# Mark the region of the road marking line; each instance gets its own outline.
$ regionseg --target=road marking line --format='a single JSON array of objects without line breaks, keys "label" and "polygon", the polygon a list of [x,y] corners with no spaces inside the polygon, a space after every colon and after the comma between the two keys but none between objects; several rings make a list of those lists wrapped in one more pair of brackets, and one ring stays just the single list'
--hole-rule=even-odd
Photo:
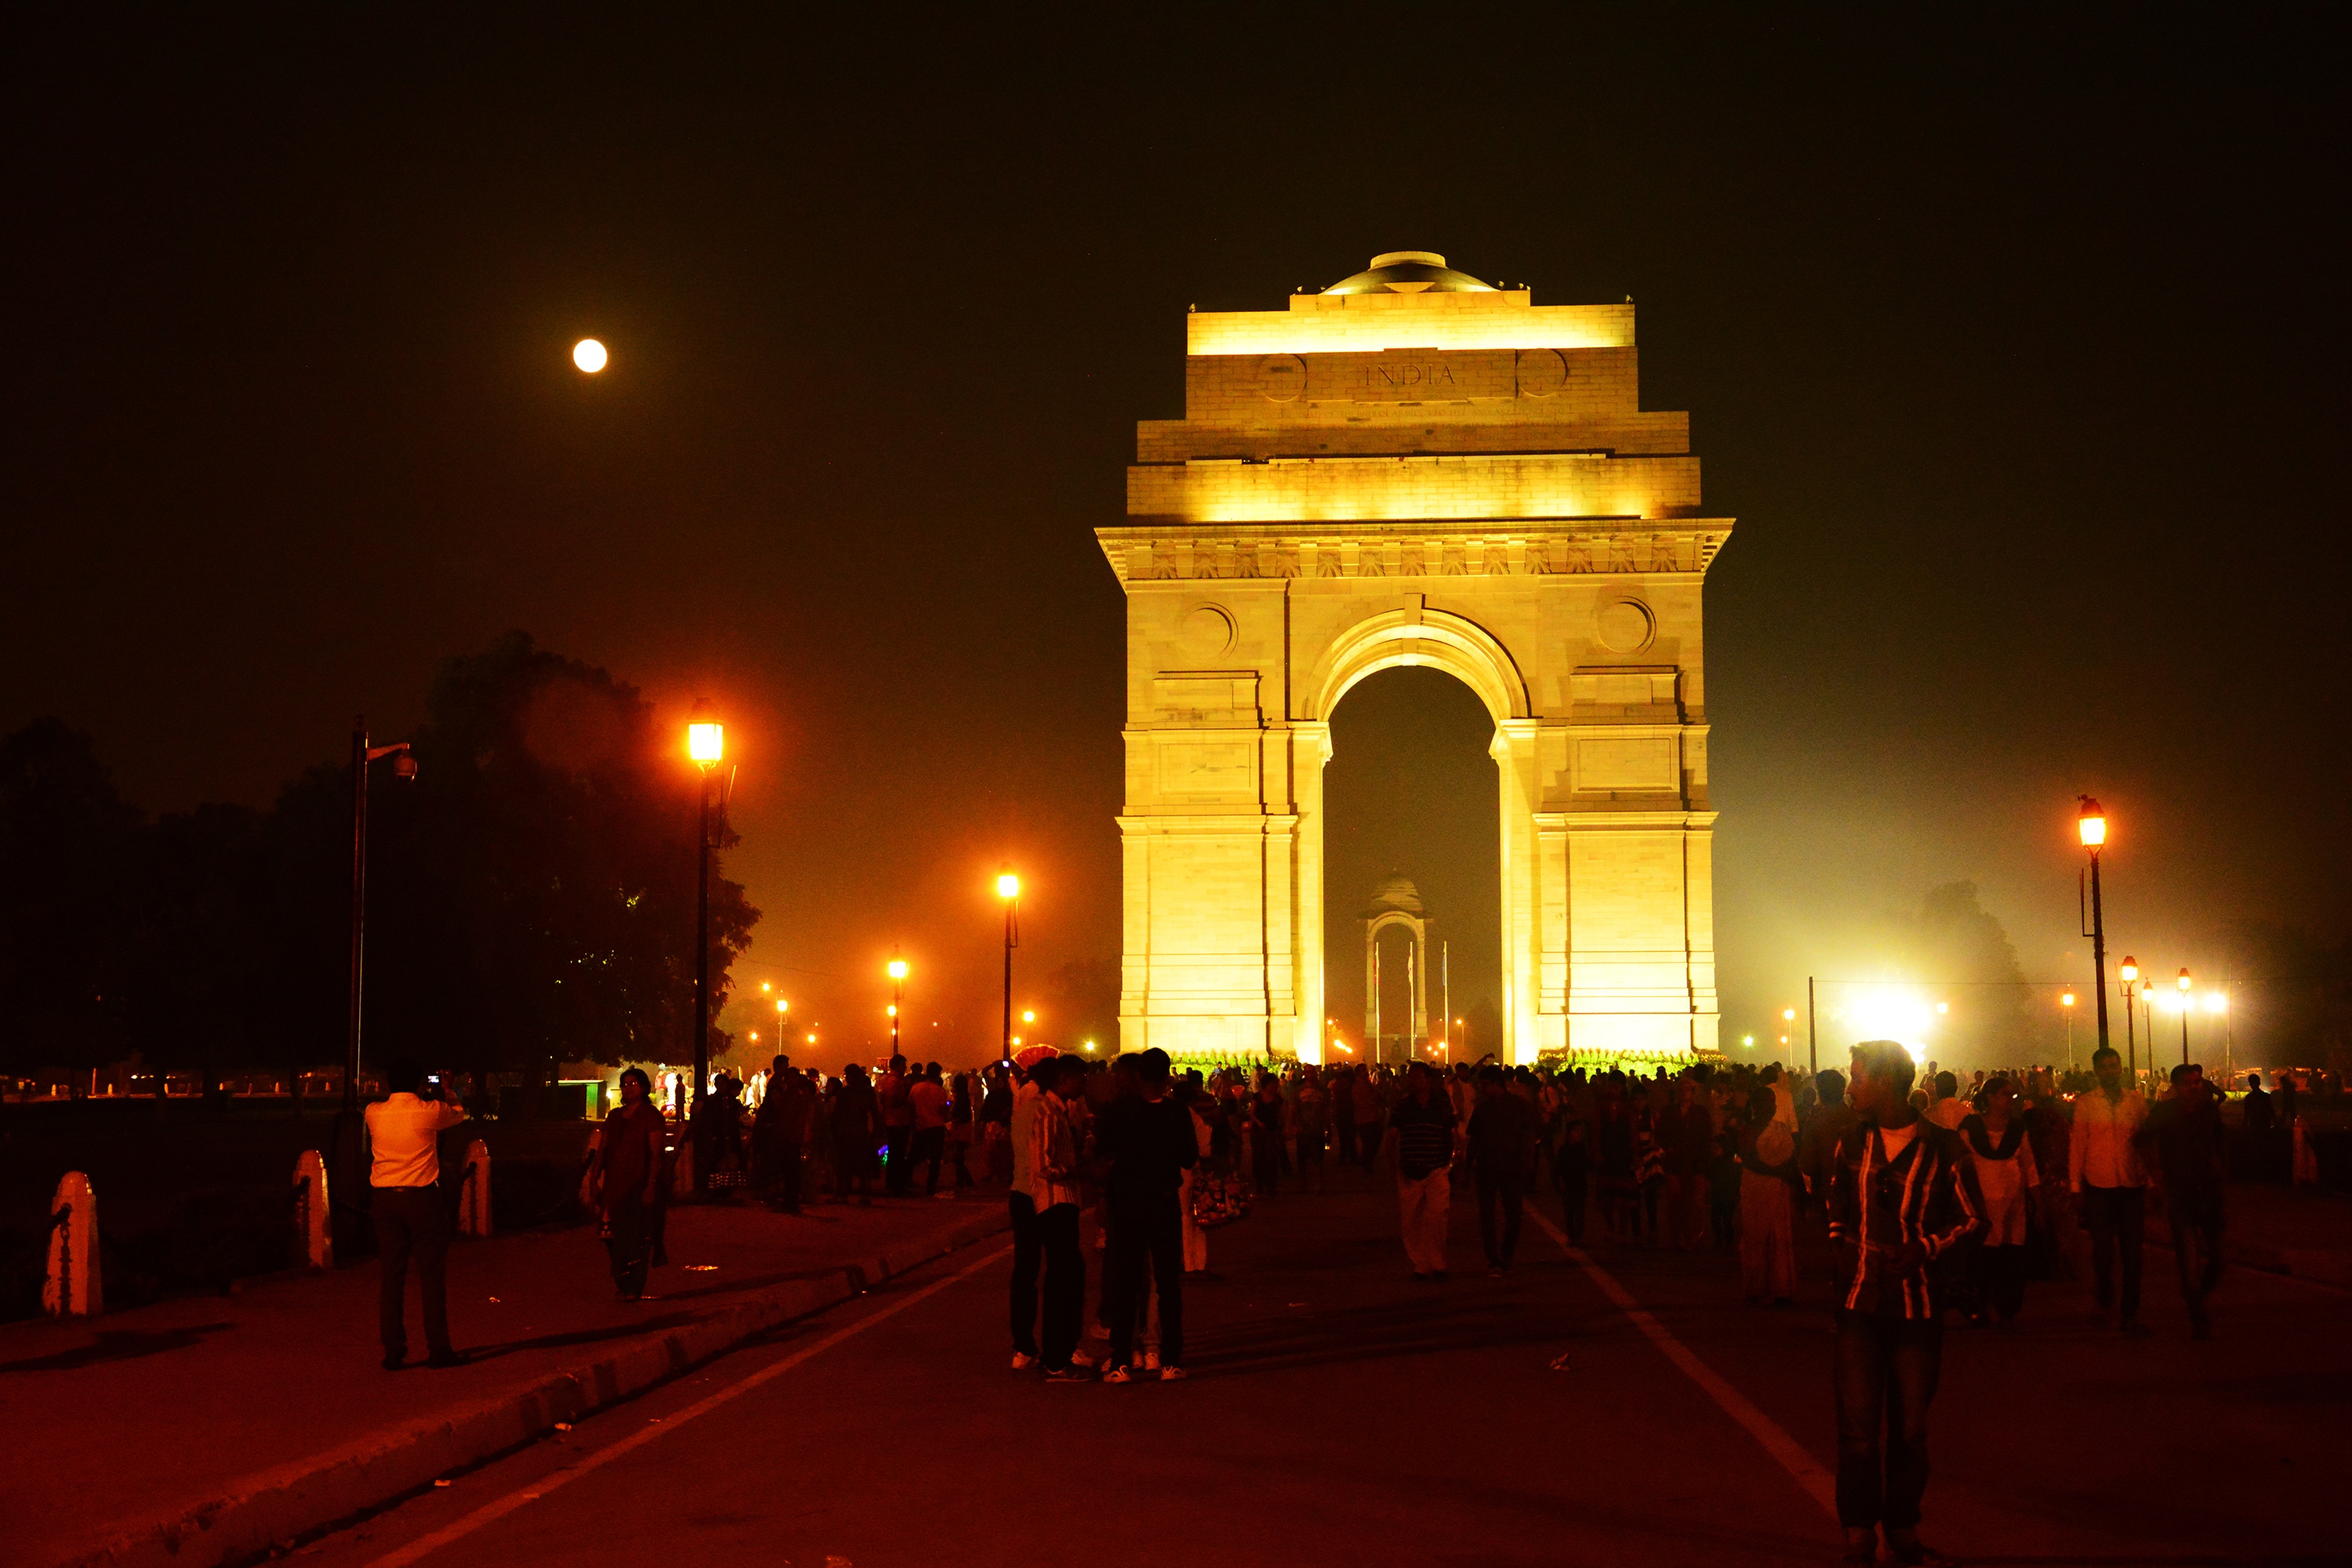
[{"label": "road marking line", "polygon": [[665,1418],[652,1418],[645,1428],[525,1488],[480,1507],[452,1523],[372,1561],[368,1568],[404,1568],[656,1438],[668,1433],[800,1365],[845,1341],[992,1265],[1010,1253],[1010,1247],[1000,1247],[976,1262],[824,1337],[815,1342]]},{"label": "road marking line", "polygon": [[1570,1243],[1562,1230],[1532,1204],[1525,1211],[1590,1276],[1610,1300],[1678,1368],[1700,1386],[1723,1411],[1744,1427],[1833,1520],[1837,1517],[1834,1479],[1800,1443],[1685,1346],[1636,1301],[1635,1298],[1585,1252]]}]

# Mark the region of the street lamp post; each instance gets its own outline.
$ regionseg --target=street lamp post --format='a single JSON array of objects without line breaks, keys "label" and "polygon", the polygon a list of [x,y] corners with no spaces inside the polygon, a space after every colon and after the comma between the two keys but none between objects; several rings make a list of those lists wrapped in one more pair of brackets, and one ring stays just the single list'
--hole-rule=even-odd
[{"label": "street lamp post", "polygon": [[903,983],[909,971],[907,962],[897,955],[894,947],[894,956],[887,966],[887,972],[893,983],[893,997],[890,1008],[892,1044],[892,1053],[894,1057],[900,1054],[900,1019]]},{"label": "street lamp post", "polygon": [[2126,1081],[2137,1084],[2136,1056],[2136,1021],[2133,1003],[2138,970],[2134,957],[2126,955],[2118,972],[2122,993],[2126,1005],[2127,1047],[2126,1055]]},{"label": "street lamp post", "polygon": [[1795,1013],[1793,1007],[1788,1007],[1783,1010],[1784,1033],[1781,1037],[1786,1063],[1784,1071],[1793,1073],[1793,1053],[1792,1039]]},{"label": "street lamp post", "polygon": [[1003,1059],[1010,1060],[1013,1054],[1013,954],[1018,940],[1017,904],[1020,888],[1019,879],[1007,864],[997,878],[997,891],[1004,905],[1003,991]]},{"label": "street lamp post", "polygon": [[359,1160],[362,1129],[359,1090],[362,1043],[367,847],[368,766],[377,760],[393,756],[395,777],[414,780],[418,769],[408,742],[372,748],[364,715],[355,717],[352,741],[352,820],[347,1042],[341,1110],[333,1135],[335,1167],[330,1174],[331,1220],[347,1216],[341,1243],[347,1249],[357,1246],[357,1237],[347,1228],[359,1212],[353,1207],[361,1176]]},{"label": "street lamp post", "polygon": [[2073,992],[2063,993],[2060,1000],[2066,1019],[2070,1072],[2074,1069],[2075,1063],[2074,1036],[2074,1009],[2076,999]]},{"label": "street lamp post", "polygon": [[2079,832],[2082,843],[2088,852],[2094,949],[2098,1048],[2108,1049],[2108,1010],[2105,982],[2105,953],[2103,912],[2100,884],[2100,850],[2105,839],[2106,821],[2096,800],[2085,795],[2080,797]]},{"label": "street lamp post", "polygon": [[[695,1005],[693,1051],[694,1081],[688,1101],[690,1126],[700,1129],[699,1113],[708,1087],[709,1017],[709,916],[710,851],[710,780],[723,754],[723,726],[711,717],[712,704],[704,698],[697,700],[688,730],[688,754],[698,769],[697,854],[698,865]],[[698,1146],[693,1169],[697,1192],[706,1190],[707,1162]]]},{"label": "street lamp post", "polygon": [[394,776],[413,780],[418,771],[408,742],[380,747],[371,747],[364,716],[356,717],[352,739],[352,865],[351,885],[349,1012],[342,1109],[346,1114],[356,1114],[359,1106],[358,1081],[361,1058],[367,842],[368,764],[388,756],[394,757]]},{"label": "street lamp post", "polygon": [[2193,984],[2189,970],[2184,966],[2179,972],[2177,983],[2180,996],[2181,1029],[2181,1061],[2185,1065],[2189,1061],[2189,994]]}]

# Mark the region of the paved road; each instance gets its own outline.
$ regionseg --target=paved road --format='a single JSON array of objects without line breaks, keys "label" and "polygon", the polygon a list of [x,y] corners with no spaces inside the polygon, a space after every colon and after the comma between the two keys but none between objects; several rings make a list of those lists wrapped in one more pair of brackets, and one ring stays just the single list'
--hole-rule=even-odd
[{"label": "paved road", "polygon": [[[1325,1194],[1285,1195],[1212,1239],[1216,1279],[1188,1291],[1194,1378],[1182,1385],[1051,1386],[1005,1370],[1002,1247],[956,1258],[302,1550],[307,1568],[690,1562],[878,1568],[898,1564],[1559,1563],[1765,1564],[1833,1561],[1836,1535],[1820,1497],[1832,1454],[1824,1291],[1813,1268],[1799,1308],[1779,1313],[1739,1307],[1729,1261],[1718,1256],[1608,1252],[1580,1262],[1533,1224],[1512,1279],[1485,1279],[1469,1205],[1455,1206],[1454,1280],[1417,1285],[1393,1240],[1392,1203],[1370,1181],[1350,1180]],[[2151,1341],[2100,1331],[2079,1289],[2040,1285],[2017,1334],[1950,1333],[1937,1419],[1927,1538],[1977,1563],[2123,1563],[2347,1562],[2339,1493],[2352,1376],[2352,1295],[2241,1271],[2225,1285],[2217,1342],[2188,1341],[2163,1252],[2151,1252]]]}]

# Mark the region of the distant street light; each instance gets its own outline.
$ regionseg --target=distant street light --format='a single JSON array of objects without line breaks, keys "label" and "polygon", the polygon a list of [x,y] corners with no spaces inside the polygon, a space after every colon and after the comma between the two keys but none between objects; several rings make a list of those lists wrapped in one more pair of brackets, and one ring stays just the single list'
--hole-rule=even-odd
[{"label": "distant street light", "polygon": [[886,968],[893,983],[893,999],[888,1012],[891,1021],[892,1050],[893,1057],[900,1054],[900,1028],[899,1015],[903,984],[910,969],[906,961],[897,955],[894,948],[894,956]]},{"label": "distant street light", "polygon": [[2180,996],[2181,1033],[2181,1059],[2184,1066],[2189,1062],[2189,994],[2193,984],[2189,970],[2184,966],[2179,972],[2177,983]]},{"label": "distant street light", "polygon": [[1003,1023],[1003,1059],[1010,1061],[1015,1043],[1013,1033],[1013,954],[1018,940],[1017,906],[1020,889],[1019,879],[1007,864],[995,882],[998,895],[1004,901],[1004,934]]},{"label": "distant street light", "polygon": [[693,1171],[697,1192],[707,1191],[708,1160],[704,1147],[706,1130],[699,1116],[709,1080],[709,928],[711,775],[723,756],[723,725],[711,717],[714,709],[707,698],[696,701],[688,729],[688,753],[698,768],[698,822],[697,842],[698,878],[695,1008],[693,1048],[694,1079],[689,1103],[690,1124],[697,1134]]},{"label": "distant street light", "polygon": [[2133,1003],[2139,971],[2134,957],[2127,954],[2118,971],[2122,994],[2126,1003],[2127,1047],[2126,1055],[2126,1080],[2136,1084],[2137,1080],[2136,1056],[2136,1017]]},{"label": "distant street light", "polygon": [[2076,1002],[2075,994],[2071,992],[2063,993],[2060,999],[2066,1021],[2069,1053],[2069,1066],[2071,1071],[2074,1066],[2074,1017],[2073,1010]]},{"label": "distant street light", "polygon": [[572,359],[579,371],[592,374],[601,372],[606,365],[608,359],[607,351],[601,342],[593,338],[584,338],[577,342],[572,351]]},{"label": "distant street light", "polygon": [[2097,802],[2087,795],[2080,797],[2079,834],[2089,858],[2092,922],[2094,951],[2098,1047],[2105,1050],[2109,1045],[2108,1011],[2105,983],[2105,946],[2100,880],[2100,850],[2106,838],[2106,821]]}]

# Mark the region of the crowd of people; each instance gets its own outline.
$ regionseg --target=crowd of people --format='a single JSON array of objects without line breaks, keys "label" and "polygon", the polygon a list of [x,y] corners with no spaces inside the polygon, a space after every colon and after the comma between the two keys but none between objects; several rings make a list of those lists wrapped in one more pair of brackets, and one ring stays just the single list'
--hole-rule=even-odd
[{"label": "crowd of people", "polygon": [[[1741,1296],[1751,1304],[1787,1306],[1795,1297],[1794,1219],[1825,1202],[1835,1141],[1860,1120],[1842,1073],[1717,1063],[1641,1074],[1609,1068],[1290,1063],[1225,1066],[1171,1076],[1171,1094],[1196,1122],[1198,1151],[1181,1201],[1186,1226],[1202,1234],[1290,1188],[1318,1191],[1334,1166],[1370,1170],[1385,1157],[1397,1177],[1403,1251],[1416,1279],[1442,1279],[1454,1184],[1472,1185],[1489,1272],[1512,1269],[1526,1196],[1540,1182],[1557,1196],[1570,1244],[1719,1250],[1738,1256]],[[2110,1051],[2085,1074],[2046,1068],[1958,1075],[1928,1064],[1906,1100],[1933,1125],[1958,1135],[1987,1220],[1966,1268],[1948,1269],[1939,1298],[1974,1325],[2013,1325],[2032,1280],[2069,1277],[2076,1252],[2088,1250],[2101,1303],[2136,1333],[2147,1193],[2160,1173],[2179,1255],[2218,1258],[2223,1133],[2200,1068],[2184,1068],[2156,1100],[2125,1083]],[[680,1158],[702,1173],[700,1186],[723,1197],[741,1191],[787,1213],[809,1198],[870,1205],[876,1194],[952,1198],[987,1183],[1018,1192],[1029,1155],[1017,1109],[1036,1087],[1036,1063],[953,1073],[897,1058],[875,1073],[854,1062],[829,1078],[777,1057],[747,1110],[741,1080],[724,1074],[682,1137],[670,1134],[645,1072],[630,1069],[589,1178],[624,1295],[640,1294]],[[1124,1087],[1134,1059],[1071,1058],[1082,1134]],[[2263,1138],[2294,1116],[2291,1092],[2265,1093],[2257,1077],[2241,1109],[2246,1137]],[[2189,1283],[2195,1332],[2210,1332],[2202,1262]]]},{"label": "crowd of people", "polygon": [[[2174,1068],[2155,1096],[2127,1080],[2115,1052],[2102,1048],[2086,1074],[2039,1068],[1957,1075],[1884,1040],[1855,1047],[1848,1072],[1713,1062],[1633,1073],[1609,1067],[1251,1064],[1180,1071],[1157,1049],[1100,1060],[1036,1048],[974,1075],[901,1060],[823,1078],[776,1058],[752,1111],[724,1082],[678,1144],[722,1193],[742,1189],[779,1209],[908,1195],[1004,1191],[1014,1242],[1009,1307],[1013,1366],[1056,1383],[1184,1378],[1184,1286],[1207,1275],[1210,1232],[1288,1194],[1318,1192],[1335,1169],[1383,1172],[1393,1181],[1403,1262],[1416,1281],[1445,1281],[1454,1184],[1470,1184],[1488,1273],[1512,1272],[1528,1196],[1543,1184],[1557,1199],[1570,1247],[1719,1251],[1736,1258],[1739,1297],[1757,1308],[1789,1308],[1798,1292],[1797,1220],[1818,1210],[1831,1238],[1840,1442],[1838,1497],[1852,1561],[1870,1561],[1881,1531],[1895,1562],[1937,1562],[1916,1534],[1927,1475],[1926,1437],[1946,1318],[2001,1331],[2018,1322],[2032,1281],[2070,1278],[2086,1254],[2098,1308],[2120,1332],[2140,1335],[2143,1243],[2153,1193],[2161,1202],[2193,1335],[2210,1336],[2210,1298],[2221,1275],[2227,1142],[2217,1094],[2193,1064]],[[645,1073],[630,1070],[589,1178],[623,1296],[642,1293],[676,1160]],[[2241,1105],[2241,1141],[2293,1122],[2258,1082]],[[1087,1237],[1101,1262],[1089,1293]]]}]

